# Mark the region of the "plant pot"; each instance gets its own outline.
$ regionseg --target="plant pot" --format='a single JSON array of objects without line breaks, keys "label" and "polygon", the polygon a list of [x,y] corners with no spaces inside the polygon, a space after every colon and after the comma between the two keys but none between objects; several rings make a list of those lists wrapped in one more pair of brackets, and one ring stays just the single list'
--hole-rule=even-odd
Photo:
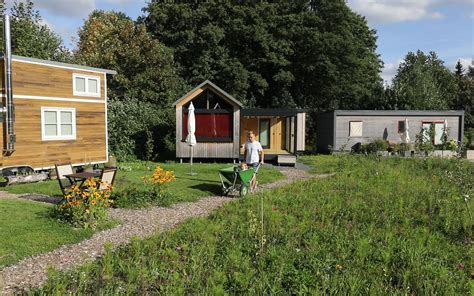
[{"label": "plant pot", "polygon": [[474,150],[466,150],[465,156],[466,154],[466,159],[470,160],[474,160]]},{"label": "plant pot", "polygon": [[435,150],[429,155],[432,156],[439,157],[448,158],[456,156],[456,153],[454,151],[448,150]]}]

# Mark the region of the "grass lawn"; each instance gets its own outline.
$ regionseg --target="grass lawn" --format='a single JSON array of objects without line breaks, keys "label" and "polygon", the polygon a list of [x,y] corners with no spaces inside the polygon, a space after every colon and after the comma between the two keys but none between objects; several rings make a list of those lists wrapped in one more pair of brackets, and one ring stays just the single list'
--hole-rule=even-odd
[{"label": "grass lawn", "polygon": [[[336,175],[330,178],[301,181],[281,188],[244,198],[228,204],[208,217],[189,220],[175,229],[145,240],[138,240],[114,252],[110,251],[98,261],[69,272],[51,274],[48,283],[35,294],[224,294],[390,294],[405,295],[432,294],[449,295],[470,294],[470,279],[474,271],[472,264],[472,241],[473,221],[468,211],[473,212],[473,200],[463,196],[466,192],[472,196],[474,165],[435,159],[384,159],[353,156],[335,157],[306,157],[305,162],[317,166],[316,172],[336,171]],[[263,203],[263,228],[260,220],[262,199]],[[446,180],[446,171],[452,180]]]},{"label": "grass lawn", "polygon": [[65,244],[75,243],[88,238],[93,234],[92,230],[75,229],[70,226],[51,219],[49,215],[52,205],[24,200],[2,198],[0,201],[0,268],[18,261],[23,258],[32,255],[49,251]]},{"label": "grass lawn", "polygon": [[[212,195],[221,194],[220,180],[218,176],[218,170],[233,165],[231,164],[203,164],[195,163],[192,170],[198,174],[194,176],[187,175],[190,171],[190,164],[164,163],[150,163],[148,175],[158,164],[167,170],[172,170],[176,174],[177,178],[173,183],[167,185],[167,190],[173,197],[173,202],[188,201],[193,201],[201,197]],[[129,163],[121,163],[121,167],[132,169],[129,171],[119,170],[115,183],[115,190],[121,190],[128,182],[141,183],[141,179],[147,171],[147,166],[145,162],[131,162]],[[8,186],[0,189],[13,193],[39,193],[49,195],[62,195],[56,180],[45,181],[45,182],[26,184],[20,184]],[[268,168],[261,168],[259,175],[259,183],[262,184],[274,181],[284,177],[281,173],[274,169]]]}]

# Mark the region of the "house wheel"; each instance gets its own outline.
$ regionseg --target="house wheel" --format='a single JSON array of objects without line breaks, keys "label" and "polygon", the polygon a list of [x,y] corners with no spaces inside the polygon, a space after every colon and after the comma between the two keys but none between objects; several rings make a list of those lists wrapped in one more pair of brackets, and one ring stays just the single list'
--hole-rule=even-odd
[{"label": "house wheel", "polygon": [[247,186],[242,184],[240,190],[240,196],[242,197],[246,196],[248,192],[248,188]]}]

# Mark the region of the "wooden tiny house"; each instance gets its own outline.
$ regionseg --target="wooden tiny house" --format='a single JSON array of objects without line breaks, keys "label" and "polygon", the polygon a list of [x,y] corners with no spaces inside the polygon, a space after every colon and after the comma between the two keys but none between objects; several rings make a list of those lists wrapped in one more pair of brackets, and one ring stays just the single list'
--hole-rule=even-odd
[{"label": "wooden tiny house", "polygon": [[181,159],[190,157],[190,148],[184,141],[187,135],[187,109],[191,101],[195,107],[197,144],[193,149],[193,157],[198,158],[232,159],[236,160],[242,157],[243,151],[242,147],[247,139],[247,132],[251,130],[255,132],[257,138],[262,144],[267,159],[276,158],[280,155],[287,155],[292,156],[304,151],[305,137],[305,111],[296,109],[245,109],[239,101],[213,83],[207,80],[176,101],[173,105],[176,109],[176,157]]},{"label": "wooden tiny house", "polygon": [[294,154],[305,151],[305,128],[306,114],[304,110],[296,109],[242,109],[240,140],[241,145],[246,141],[248,131],[254,131],[257,139],[262,145],[266,154],[272,156],[290,154]]},{"label": "wooden tiny house", "polygon": [[[55,163],[70,162],[74,165],[104,163],[108,161],[107,118],[107,74],[115,74],[115,71],[17,56],[11,56],[11,87],[13,110],[13,125],[14,137],[7,137],[6,114],[2,112],[4,124],[0,126],[3,137],[0,138],[3,151],[0,163],[0,168],[24,166],[30,166],[37,170],[52,168]],[[7,105],[6,69],[5,64],[7,56],[3,55],[1,59],[2,83],[2,94],[4,106]]]}]

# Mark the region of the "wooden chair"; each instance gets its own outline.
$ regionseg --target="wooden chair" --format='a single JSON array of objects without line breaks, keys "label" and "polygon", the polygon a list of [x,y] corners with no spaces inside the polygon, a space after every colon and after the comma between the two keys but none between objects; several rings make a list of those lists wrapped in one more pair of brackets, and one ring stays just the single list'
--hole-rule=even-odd
[{"label": "wooden chair", "polygon": [[117,170],[116,168],[107,168],[102,170],[100,180],[99,186],[99,190],[106,190],[108,185],[112,186],[114,182]]},{"label": "wooden chair", "polygon": [[57,177],[62,193],[65,195],[67,194],[72,185],[75,185],[75,181],[68,178],[64,175],[73,174],[74,172],[71,163],[66,163],[64,164],[55,164],[55,168]]}]

